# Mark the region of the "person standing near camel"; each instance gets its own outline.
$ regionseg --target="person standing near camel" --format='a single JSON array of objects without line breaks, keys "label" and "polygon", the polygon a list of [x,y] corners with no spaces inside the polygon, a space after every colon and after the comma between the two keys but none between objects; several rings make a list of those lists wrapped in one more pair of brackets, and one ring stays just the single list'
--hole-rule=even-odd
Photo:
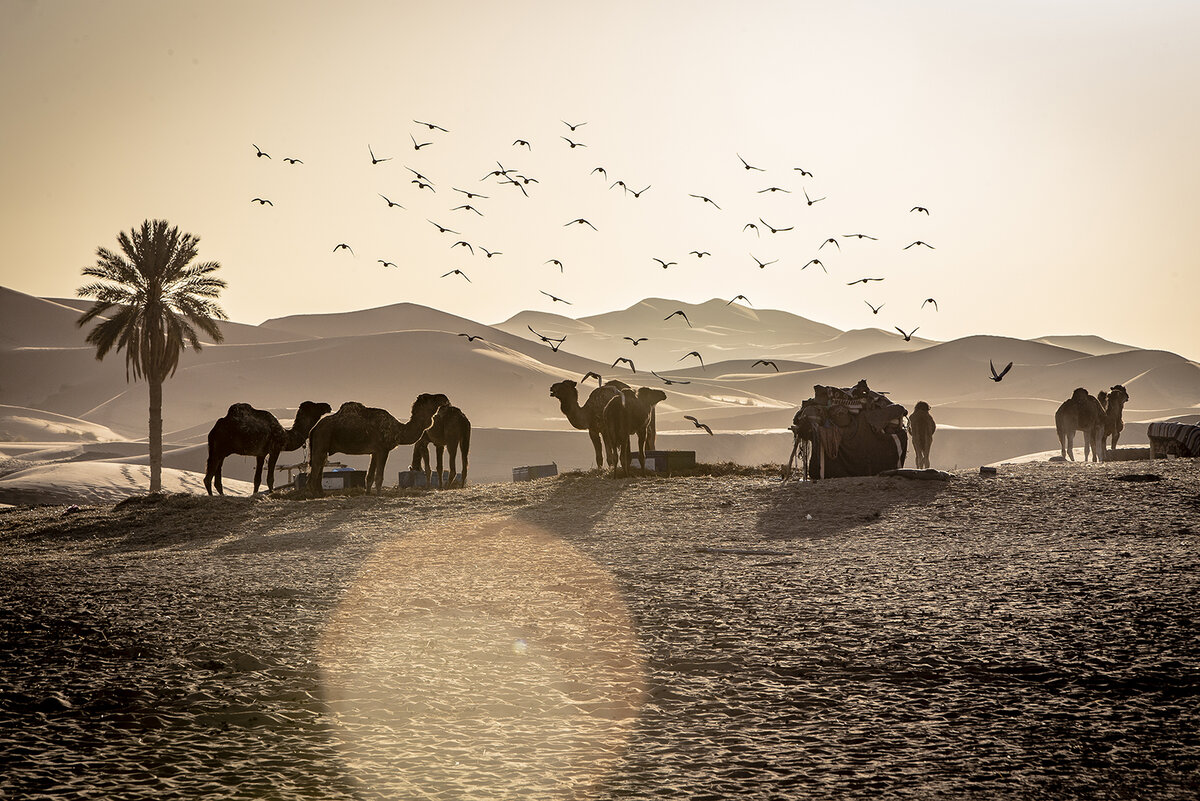
[{"label": "person standing near camel", "polygon": [[909,426],[911,439],[914,449],[917,469],[926,469],[930,468],[929,455],[936,424],[930,413],[930,405],[924,401],[919,401],[909,416]]}]

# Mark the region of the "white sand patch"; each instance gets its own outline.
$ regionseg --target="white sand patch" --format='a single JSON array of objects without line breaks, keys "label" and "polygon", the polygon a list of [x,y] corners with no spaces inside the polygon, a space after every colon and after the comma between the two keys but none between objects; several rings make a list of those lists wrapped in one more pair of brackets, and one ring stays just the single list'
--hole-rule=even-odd
[{"label": "white sand patch", "polygon": [[93,442],[116,441],[127,439],[108,427],[77,418],[19,406],[0,405],[0,441],[11,442]]},{"label": "white sand patch", "polygon": [[[34,466],[8,475],[0,480],[0,501],[25,505],[66,503],[93,504],[112,503],[131,496],[149,493],[150,475],[148,466],[108,462],[72,462]],[[162,488],[166,493],[205,493],[202,473],[164,468],[162,472]],[[252,484],[226,478],[223,482],[226,495],[249,496],[252,491]]]}]

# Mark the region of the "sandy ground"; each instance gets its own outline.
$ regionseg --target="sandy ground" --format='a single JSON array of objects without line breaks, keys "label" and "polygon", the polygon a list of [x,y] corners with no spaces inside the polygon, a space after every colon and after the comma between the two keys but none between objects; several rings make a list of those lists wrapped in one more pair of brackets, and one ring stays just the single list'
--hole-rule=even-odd
[{"label": "sandy ground", "polygon": [[[440,493],[394,491],[382,497],[133,499],[113,507],[0,509],[0,749],[6,755],[0,794],[14,798],[727,798],[1195,798],[1200,787],[1200,473],[1194,460],[1099,464],[1035,464],[1001,467],[995,479],[961,471],[948,483],[869,478],[785,485],[765,473],[617,480],[585,475]],[[1162,480],[1131,483],[1117,477],[1146,472]]]}]

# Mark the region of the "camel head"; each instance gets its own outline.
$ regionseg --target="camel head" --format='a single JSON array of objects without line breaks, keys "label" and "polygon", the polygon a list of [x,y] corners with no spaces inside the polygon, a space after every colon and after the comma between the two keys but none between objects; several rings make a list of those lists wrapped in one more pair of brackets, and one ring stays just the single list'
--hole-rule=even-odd
[{"label": "camel head", "polygon": [[922,400],[917,403],[914,408],[914,414],[919,413],[925,412],[926,413],[930,412],[931,407],[928,403]]},{"label": "camel head", "polygon": [[1074,390],[1071,400],[1077,402],[1085,400],[1090,396],[1086,388],[1080,387]]},{"label": "camel head", "polygon": [[417,396],[410,410],[410,419],[431,419],[434,413],[441,407],[451,405],[447,395],[440,393],[433,394],[427,393],[422,393]]},{"label": "camel head", "polygon": [[332,407],[326,403],[320,403],[309,401],[303,401],[298,408],[296,417],[298,418],[315,420],[324,415],[332,412]]},{"label": "camel head", "polygon": [[640,387],[636,392],[637,399],[647,406],[653,406],[660,402],[665,401],[667,397],[666,393],[659,389],[644,387]]},{"label": "camel head", "polygon": [[1126,389],[1123,385],[1118,384],[1111,387],[1109,394],[1110,401],[1116,401],[1123,404],[1129,401],[1129,396]]},{"label": "camel head", "polygon": [[550,388],[550,397],[556,398],[560,400],[573,401],[577,402],[578,398],[577,382],[567,379],[554,384]]}]

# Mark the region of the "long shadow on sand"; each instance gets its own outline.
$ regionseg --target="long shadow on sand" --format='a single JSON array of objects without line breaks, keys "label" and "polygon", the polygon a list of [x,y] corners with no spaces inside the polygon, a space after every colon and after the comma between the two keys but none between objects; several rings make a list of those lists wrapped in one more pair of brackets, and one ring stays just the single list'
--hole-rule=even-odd
[{"label": "long shadow on sand", "polygon": [[757,530],[764,538],[781,540],[822,538],[843,533],[852,529],[877,522],[900,507],[923,506],[936,500],[946,490],[948,482],[887,477],[855,477],[822,480],[813,482],[791,482],[780,485],[771,493],[758,518]]}]

